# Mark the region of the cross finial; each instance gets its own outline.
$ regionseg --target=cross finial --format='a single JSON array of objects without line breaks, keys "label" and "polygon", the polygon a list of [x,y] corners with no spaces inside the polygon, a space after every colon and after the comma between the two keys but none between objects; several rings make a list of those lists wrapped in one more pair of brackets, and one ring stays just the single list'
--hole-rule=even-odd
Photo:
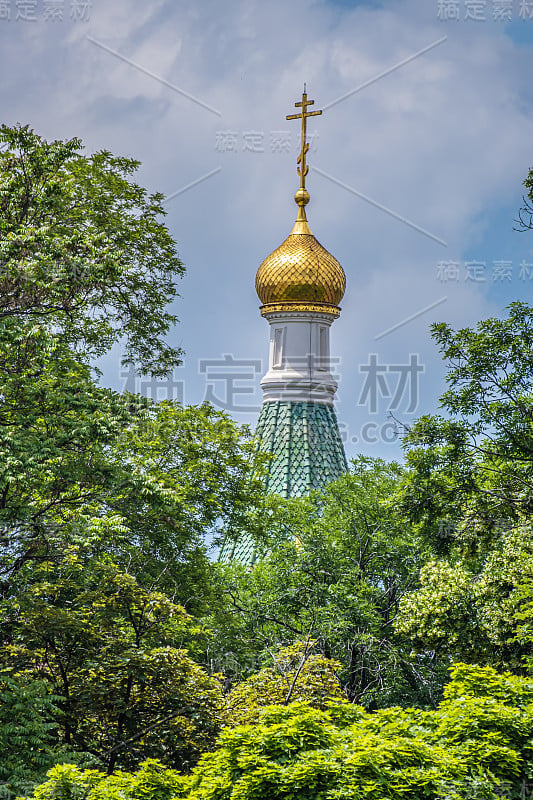
[{"label": "cross finial", "polygon": [[300,189],[305,191],[305,178],[310,168],[306,165],[306,155],[309,149],[309,145],[306,140],[306,121],[308,117],[322,114],[322,110],[312,111],[307,111],[308,106],[314,105],[314,100],[307,100],[306,84],[304,82],[304,89],[301,102],[296,102],[294,107],[301,108],[301,113],[288,115],[286,118],[287,120],[298,119],[302,119],[301,134],[301,150],[297,160],[297,172],[300,177]]}]

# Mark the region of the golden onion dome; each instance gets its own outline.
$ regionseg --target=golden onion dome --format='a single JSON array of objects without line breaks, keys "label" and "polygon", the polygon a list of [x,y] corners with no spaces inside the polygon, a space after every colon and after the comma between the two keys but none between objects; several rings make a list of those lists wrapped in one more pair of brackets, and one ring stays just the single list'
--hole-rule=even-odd
[{"label": "golden onion dome", "polygon": [[294,198],[299,207],[297,220],[290,234],[284,242],[261,263],[256,276],[256,290],[262,305],[260,310],[262,315],[276,311],[322,311],[338,316],[340,312],[339,305],[344,295],[346,284],[345,274],[339,262],[319,243],[310,230],[305,213],[305,206],[309,201],[309,194],[305,188],[300,188]]}]

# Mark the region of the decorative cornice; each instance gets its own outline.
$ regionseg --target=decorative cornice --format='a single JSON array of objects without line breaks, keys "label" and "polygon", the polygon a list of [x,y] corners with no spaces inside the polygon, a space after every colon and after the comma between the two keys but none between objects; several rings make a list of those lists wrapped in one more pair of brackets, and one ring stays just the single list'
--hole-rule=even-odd
[{"label": "decorative cornice", "polygon": [[341,311],[340,307],[331,305],[326,303],[269,303],[260,306],[260,314],[265,317],[269,314],[276,313],[304,312],[309,313],[326,313],[336,318],[340,316]]}]

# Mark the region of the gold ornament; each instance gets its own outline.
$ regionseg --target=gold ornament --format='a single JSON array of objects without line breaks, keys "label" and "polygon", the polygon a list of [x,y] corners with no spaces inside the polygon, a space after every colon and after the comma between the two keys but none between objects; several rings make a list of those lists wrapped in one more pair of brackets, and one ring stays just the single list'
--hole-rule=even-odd
[{"label": "gold ornament", "polygon": [[301,119],[301,150],[297,160],[297,172],[300,177],[300,186],[294,198],[298,206],[298,215],[292,231],[285,241],[261,263],[256,276],[256,291],[262,303],[261,310],[262,315],[275,311],[321,311],[338,316],[340,312],[338,306],[344,294],[346,283],[344,271],[339,263],[318,241],[313,235],[306,218],[305,207],[311,198],[305,186],[305,179],[309,169],[305,159],[310,146],[306,140],[306,121],[308,117],[322,114],[322,111],[307,112],[308,106],[313,105],[314,101],[308,101],[305,86],[301,101],[294,105],[302,109],[301,113],[287,116],[287,120]]}]

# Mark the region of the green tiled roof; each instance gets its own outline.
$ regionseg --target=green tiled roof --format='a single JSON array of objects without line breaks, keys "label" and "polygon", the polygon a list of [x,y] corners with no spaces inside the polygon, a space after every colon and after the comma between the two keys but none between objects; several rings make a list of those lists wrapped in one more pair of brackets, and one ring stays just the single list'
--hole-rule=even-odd
[{"label": "green tiled roof", "polygon": [[[321,488],[347,471],[347,463],[335,413],[333,407],[311,402],[276,401],[264,403],[257,425],[256,434],[261,449],[273,454],[266,480],[266,490],[270,493],[277,494],[287,498],[306,495],[312,490]],[[250,537],[245,535],[236,542],[228,540],[222,547],[219,558],[223,561],[237,560],[243,563],[253,564],[257,556],[254,543]]]}]

